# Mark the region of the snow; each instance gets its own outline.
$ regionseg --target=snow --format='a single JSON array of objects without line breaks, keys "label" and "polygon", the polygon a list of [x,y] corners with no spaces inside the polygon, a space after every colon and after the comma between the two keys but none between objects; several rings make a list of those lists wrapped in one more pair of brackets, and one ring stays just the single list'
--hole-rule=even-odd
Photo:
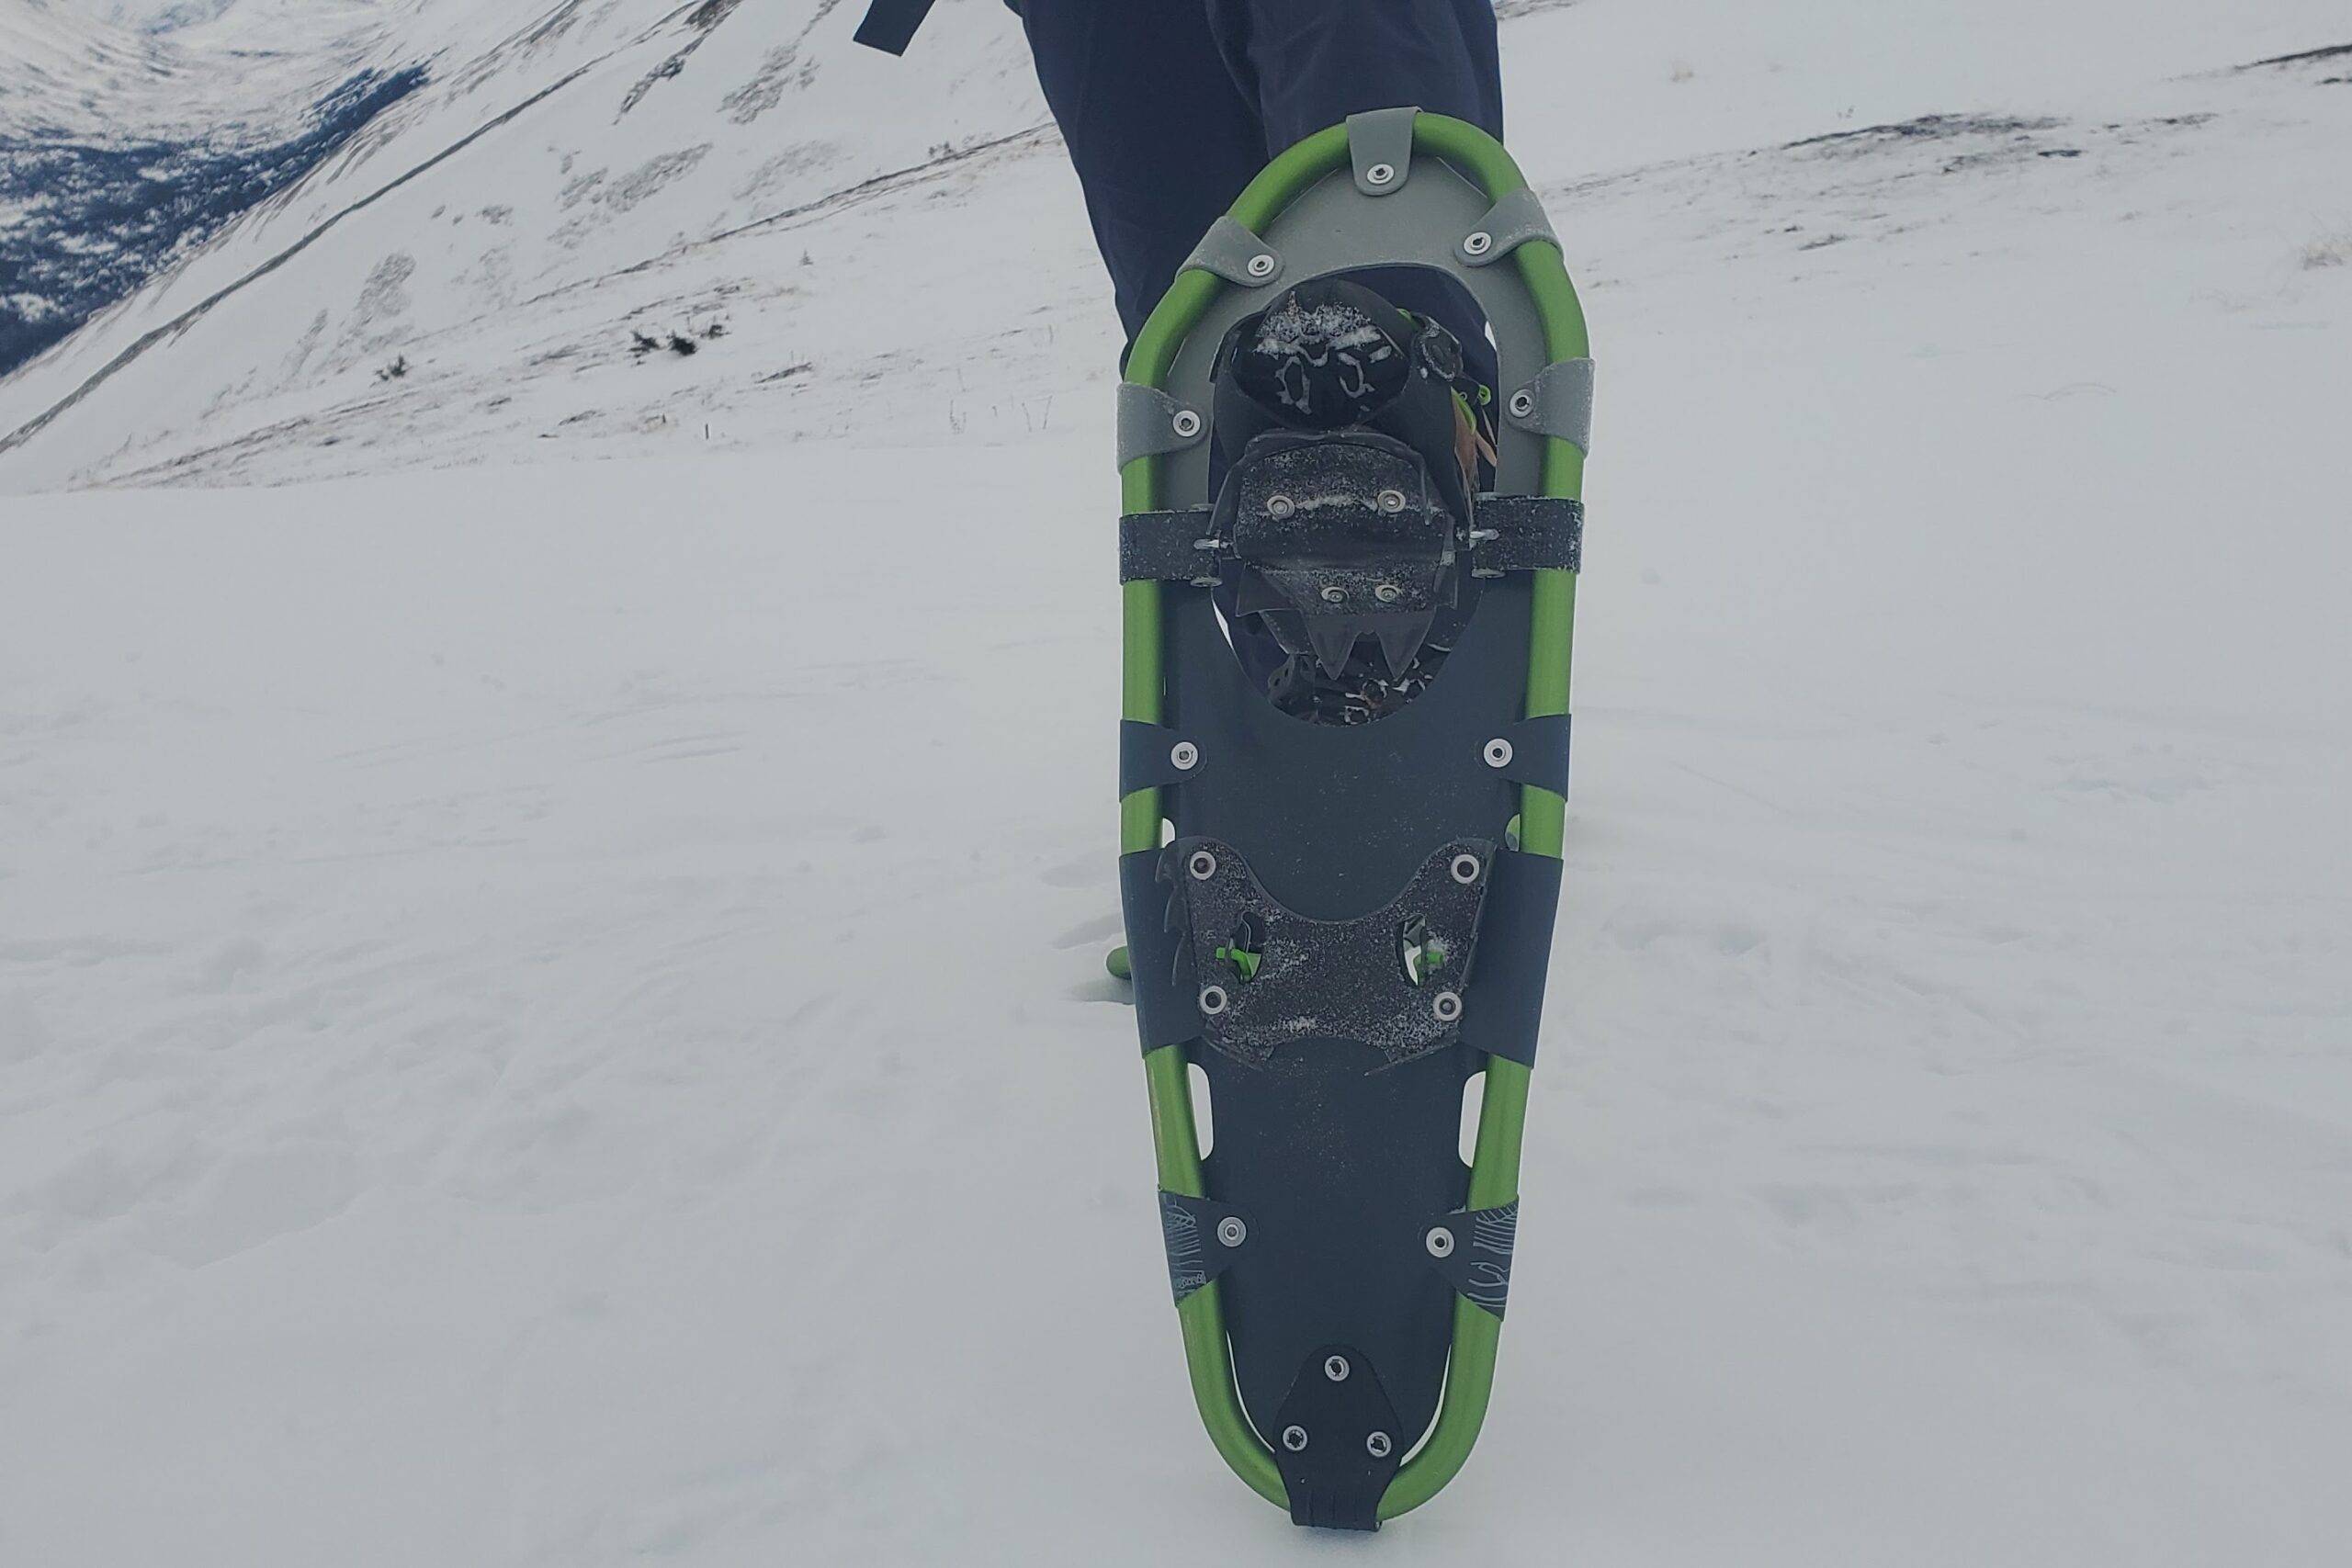
[{"label": "snow", "polygon": [[172,141],[282,130],[332,87],[368,63],[406,65],[394,43],[409,13],[445,0],[209,0],[209,6],[103,6],[78,0],[10,0],[0,7],[0,138],[40,131],[111,143],[123,139]]},{"label": "snow", "polygon": [[[736,8],[565,4],[548,13],[449,0],[410,0],[411,25],[368,63],[431,62],[433,82],[383,115],[298,188],[262,205],[174,274],[0,385],[0,487],[23,488],[191,477],[187,458],[228,446],[239,456],[220,479],[260,479],[242,459],[259,431],[375,400],[374,372],[400,352],[424,369],[465,361],[503,392],[533,361],[495,363],[464,346],[525,333],[534,354],[625,358],[632,313],[656,314],[665,329],[733,303],[791,299],[797,255],[820,250],[855,283],[865,257],[776,239],[896,190],[967,187],[999,152],[1047,152],[1032,134],[1045,118],[1019,34],[1000,5],[944,6],[910,63],[853,46],[840,1]],[[425,450],[451,453],[431,424],[447,411],[453,389],[431,375],[406,388]],[[1068,276],[1093,288],[1082,240],[1067,247]],[[948,257],[936,251],[901,264],[944,271]],[[396,272],[402,287],[375,289],[369,281]]]},{"label": "snow", "polygon": [[[562,252],[560,161],[682,37],[626,46],[516,133],[446,160],[147,352],[0,461],[0,1563],[1307,1562],[1352,1545],[1297,1533],[1227,1476],[1195,1427],[1165,1287],[1132,1025],[1100,963],[1116,935],[1112,761],[1111,311],[1071,182],[989,6],[948,6],[903,68],[846,54],[847,9],[814,34],[821,92],[787,132],[718,112],[812,9],[744,7],[630,117],[686,105],[606,177],[709,141],[695,167]],[[2347,39],[2329,7],[2009,4],[1781,9],[1593,0],[1507,7],[1515,137],[1583,283],[1602,373],[1580,622],[1568,866],[1497,1404],[1463,1479],[1367,1549],[1399,1562],[2323,1568],[2343,1561],[2352,1413],[2352,639],[2341,436],[2352,375],[2343,61],[2231,68]],[[0,389],[11,430],[222,277],[577,65],[566,38],[414,107],[362,164],[338,167]],[[630,355],[627,333],[723,320],[693,356]],[[754,200],[731,193],[806,133],[831,149]],[[459,282],[513,244],[496,310]]]}]

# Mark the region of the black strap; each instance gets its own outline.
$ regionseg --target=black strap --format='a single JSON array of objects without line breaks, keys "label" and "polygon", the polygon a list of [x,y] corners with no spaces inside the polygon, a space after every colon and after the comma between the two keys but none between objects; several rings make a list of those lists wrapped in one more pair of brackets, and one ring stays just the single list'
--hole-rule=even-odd
[{"label": "black strap", "polygon": [[912,37],[931,9],[934,0],[872,0],[854,36],[855,42],[895,55],[903,55]]},{"label": "black strap", "polygon": [[1496,854],[1480,923],[1478,942],[1464,991],[1460,1040],[1475,1050],[1533,1066],[1563,867],[1557,858],[1506,850]]},{"label": "black strap", "polygon": [[[1584,507],[1580,500],[1518,495],[1487,495],[1476,502],[1473,568],[1482,576],[1540,569],[1580,570]],[[1204,582],[1216,577],[1218,561],[1229,553],[1215,543],[1214,513],[1207,507],[1125,514],[1120,521],[1120,570],[1123,582],[1144,580]]]},{"label": "black strap", "polygon": [[1475,528],[1493,536],[1478,539],[1474,556],[1475,569],[1482,575],[1540,569],[1579,570],[1584,510],[1581,501],[1565,498],[1498,494],[1480,497],[1476,507]]},{"label": "black strap", "polygon": [[1122,581],[1148,580],[1195,582],[1213,581],[1216,577],[1220,552],[1201,546],[1214,535],[1213,513],[1207,507],[1132,513],[1120,519],[1120,573]]},{"label": "black strap", "polygon": [[1178,1304],[1224,1273],[1249,1242],[1249,1225],[1233,1209],[1204,1199],[1187,1196],[1162,1189],[1159,1194],[1165,1247],[1172,1293]]},{"label": "black strap", "polygon": [[1500,738],[1510,745],[1510,757],[1497,771],[1513,782],[1543,788],[1563,796],[1567,793],[1570,753],[1570,716],[1563,714],[1530,717],[1508,728]]},{"label": "black strap", "polygon": [[[1169,787],[1198,776],[1206,759],[1197,744],[1187,743],[1178,731],[1166,727],[1132,720],[1121,720],[1120,732],[1119,793],[1122,798],[1140,789]],[[1182,754],[1189,762],[1180,764],[1179,746],[1187,748]]]},{"label": "black strap", "polygon": [[1497,1208],[1453,1212],[1425,1226],[1420,1241],[1431,1267],[1472,1303],[1501,1319],[1505,1314],[1510,1279],[1519,1200],[1515,1199]]}]

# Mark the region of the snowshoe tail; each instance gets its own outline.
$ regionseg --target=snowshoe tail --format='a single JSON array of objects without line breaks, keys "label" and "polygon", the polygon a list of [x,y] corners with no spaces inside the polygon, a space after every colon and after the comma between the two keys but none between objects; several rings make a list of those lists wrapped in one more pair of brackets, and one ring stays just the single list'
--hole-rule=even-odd
[{"label": "snowshoe tail", "polygon": [[[1583,314],[1542,210],[1502,146],[1466,122],[1397,108],[1356,116],[1277,157],[1208,233],[1132,346],[1119,396],[1125,663],[1121,756],[1123,904],[1157,1150],[1163,1235],[1196,1399],[1214,1442],[1242,1480],[1304,1525],[1368,1530],[1434,1495],[1464,1463],[1489,1402],[1515,1234],[1521,1138],[1561,876],[1570,651],[1590,379]],[[1428,415],[1383,423],[1398,366],[1340,367],[1369,400],[1340,421],[1238,423],[1213,376],[1237,326],[1309,280],[1399,266],[1443,273],[1483,311],[1499,358],[1491,493],[1467,492],[1449,389],[1432,446]],[[1278,637],[1311,683],[1369,669],[1404,696],[1329,720],[1279,705],[1243,671],[1215,600]],[[1459,1154],[1465,1093],[1480,1079],[1475,1158]],[[1409,373],[1444,374],[1439,344]],[[1196,1077],[1211,1114],[1195,1123]]]}]

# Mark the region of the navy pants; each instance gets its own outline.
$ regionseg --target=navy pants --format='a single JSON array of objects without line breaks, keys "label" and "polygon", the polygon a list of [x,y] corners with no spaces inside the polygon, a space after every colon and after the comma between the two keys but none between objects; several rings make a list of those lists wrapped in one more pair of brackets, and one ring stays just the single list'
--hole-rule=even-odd
[{"label": "navy pants", "polygon": [[[1018,0],[1042,87],[1071,154],[1126,333],[1131,340],[1205,231],[1274,154],[1358,111],[1408,105],[1468,120],[1500,138],[1503,119],[1493,0]],[[1383,288],[1397,303],[1447,319],[1458,316],[1450,300],[1410,298],[1419,290],[1408,283]],[[1469,345],[1477,323],[1447,321]]]}]

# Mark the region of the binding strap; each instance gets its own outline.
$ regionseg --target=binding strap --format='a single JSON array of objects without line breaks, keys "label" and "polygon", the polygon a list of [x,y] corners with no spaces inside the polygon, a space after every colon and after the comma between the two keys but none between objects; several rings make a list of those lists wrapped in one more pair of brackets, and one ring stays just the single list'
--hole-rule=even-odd
[{"label": "binding strap", "polygon": [[854,36],[854,42],[898,56],[904,53],[914,34],[931,9],[934,0],[872,0]]},{"label": "binding strap", "polygon": [[[1491,493],[1477,499],[1470,538],[1472,571],[1482,578],[1540,569],[1580,570],[1584,504],[1574,499]],[[1164,581],[1206,585],[1216,581],[1220,561],[1232,556],[1227,542],[1216,537],[1216,514],[1210,507],[1126,513],[1120,519],[1120,575],[1122,581]]]},{"label": "binding strap", "polygon": [[1584,508],[1579,499],[1495,494],[1481,497],[1476,503],[1472,536],[1474,573],[1485,578],[1510,571],[1547,569],[1580,571]]}]

